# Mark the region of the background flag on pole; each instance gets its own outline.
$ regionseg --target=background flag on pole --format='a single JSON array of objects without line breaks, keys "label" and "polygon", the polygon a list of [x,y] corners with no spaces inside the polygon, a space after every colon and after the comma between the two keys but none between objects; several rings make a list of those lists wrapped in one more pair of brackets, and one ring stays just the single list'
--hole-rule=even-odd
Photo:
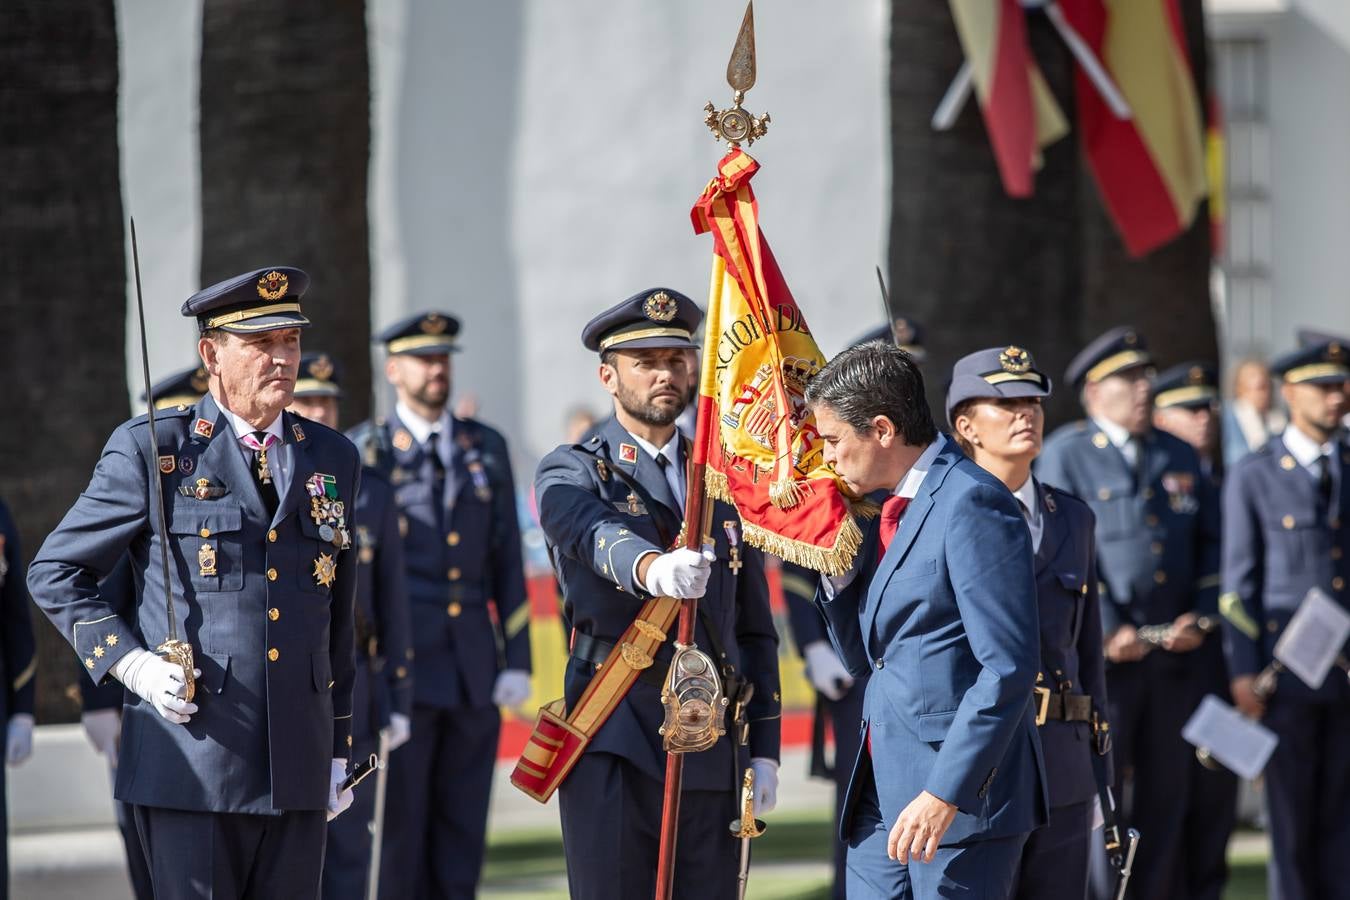
[{"label": "background flag on pole", "polygon": [[734,504],[742,517],[745,541],[784,559],[832,575],[847,571],[861,542],[861,534],[835,476],[824,464],[823,445],[803,402],[806,382],[825,362],[759,228],[757,203],[749,184],[759,165],[740,149],[733,149],[718,163],[718,172],[692,209],[695,233],[711,232],[714,248],[700,387],[698,440],[694,449],[695,463],[706,463],[706,495]]}]

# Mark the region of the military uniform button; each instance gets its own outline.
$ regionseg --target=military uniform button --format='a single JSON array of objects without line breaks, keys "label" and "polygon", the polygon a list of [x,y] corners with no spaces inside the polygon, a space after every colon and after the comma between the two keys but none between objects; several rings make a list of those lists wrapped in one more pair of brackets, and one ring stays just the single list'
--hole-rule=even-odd
[{"label": "military uniform button", "polygon": [[460,579],[461,575],[461,570],[457,567],[451,567],[448,571],[447,576],[450,581],[456,581]]},{"label": "military uniform button", "polygon": [[462,612],[462,605],[458,602],[451,602],[447,607],[447,613],[451,618],[458,617]]},{"label": "military uniform button", "polygon": [[1145,522],[1148,527],[1155,528],[1159,525],[1159,520],[1157,516],[1153,514],[1150,514],[1146,516]]},{"label": "military uniform button", "polygon": [[1281,521],[1283,527],[1287,530],[1293,529],[1295,525],[1295,518],[1291,515],[1285,515]]},{"label": "military uniform button", "polygon": [[1148,500],[1152,499],[1154,495],[1153,489],[1147,487],[1143,489],[1142,494],[1143,499]]},{"label": "military uniform button", "polygon": [[1330,558],[1334,560],[1338,560],[1342,558],[1343,554],[1342,548],[1338,546],[1333,546],[1330,551]]},{"label": "military uniform button", "polygon": [[1278,622],[1273,619],[1267,621],[1267,631],[1273,634],[1277,632],[1279,628]]},{"label": "military uniform button", "polygon": [[1154,555],[1160,555],[1163,553],[1164,547],[1162,543],[1156,541],[1151,543],[1150,547],[1151,551]]},{"label": "military uniform button", "polygon": [[396,669],[396,678],[402,679],[407,677],[407,668],[404,666],[398,666]]},{"label": "military uniform button", "polygon": [[208,528],[202,528],[199,532],[200,537],[205,538],[210,537],[211,533]]},{"label": "military uniform button", "polygon": [[269,661],[276,662],[279,658],[279,652],[276,648],[272,648],[268,650],[267,655]]},{"label": "military uniform button", "polygon": [[447,534],[446,539],[448,546],[453,547],[457,546],[460,542],[460,537],[459,533],[455,531],[452,531]]},{"label": "military uniform button", "polygon": [[880,659],[875,660],[875,668],[879,670],[883,669],[885,665],[884,659]]},{"label": "military uniform button", "polygon": [[1336,517],[1331,517],[1328,522],[1329,527],[1333,529],[1338,529],[1341,524],[1340,519]]},{"label": "military uniform button", "polygon": [[273,529],[269,529],[267,536],[267,540],[270,542],[276,542],[278,538],[277,530]]},{"label": "military uniform button", "polygon": [[1098,490],[1098,498],[1104,501],[1110,499],[1111,495],[1111,491],[1106,488],[1102,488]]},{"label": "military uniform button", "polygon": [[347,746],[350,747],[353,745],[353,737],[349,734],[346,739]]},{"label": "military uniform button", "polygon": [[271,621],[278,621],[280,614],[279,609],[275,608],[270,608],[268,611],[268,616]]},{"label": "military uniform button", "polygon": [[1165,584],[1167,580],[1166,572],[1162,570],[1156,570],[1153,577],[1156,584],[1161,585]]},{"label": "military uniform button", "polygon": [[1344,577],[1336,576],[1331,580],[1331,585],[1334,590],[1339,592],[1343,590],[1345,585]]},{"label": "military uniform button", "polygon": [[266,573],[266,577],[267,577],[269,581],[276,581],[278,576],[277,570],[274,568],[269,568]]}]

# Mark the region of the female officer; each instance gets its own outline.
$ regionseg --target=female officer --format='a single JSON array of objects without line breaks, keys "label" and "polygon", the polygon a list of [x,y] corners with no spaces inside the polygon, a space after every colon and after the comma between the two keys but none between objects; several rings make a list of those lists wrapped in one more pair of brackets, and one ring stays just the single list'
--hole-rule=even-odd
[{"label": "female officer", "polygon": [[1044,418],[1041,399],[1050,395],[1051,379],[1036,369],[1029,351],[1011,346],[977,351],[955,363],[945,408],[954,438],[970,458],[1002,481],[1020,502],[1033,540],[1040,624],[1041,666],[1033,699],[1042,740],[1051,809],[1048,825],[1032,833],[1023,852],[1015,897],[1043,900],[1083,900],[1087,893],[1090,842],[1097,789],[1093,757],[1099,746],[1094,737],[1094,716],[1106,710],[1101,627],[1095,559],[1093,514],[1083,501],[1032,478],[1030,466],[1041,450]]}]

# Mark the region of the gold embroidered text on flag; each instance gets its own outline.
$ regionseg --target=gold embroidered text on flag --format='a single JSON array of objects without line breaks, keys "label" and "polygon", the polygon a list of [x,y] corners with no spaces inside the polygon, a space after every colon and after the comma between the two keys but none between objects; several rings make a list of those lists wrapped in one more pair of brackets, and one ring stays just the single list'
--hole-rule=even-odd
[{"label": "gold embroidered text on flag", "polygon": [[700,387],[698,440],[694,449],[696,462],[706,462],[706,494],[734,504],[742,517],[746,541],[784,559],[832,575],[847,571],[861,542],[861,533],[850,513],[850,505],[824,460],[823,445],[805,405],[805,383],[825,362],[759,228],[757,203],[749,184],[759,165],[740,149],[733,149],[719,162],[718,171],[691,212],[696,233],[712,233],[714,250]]}]

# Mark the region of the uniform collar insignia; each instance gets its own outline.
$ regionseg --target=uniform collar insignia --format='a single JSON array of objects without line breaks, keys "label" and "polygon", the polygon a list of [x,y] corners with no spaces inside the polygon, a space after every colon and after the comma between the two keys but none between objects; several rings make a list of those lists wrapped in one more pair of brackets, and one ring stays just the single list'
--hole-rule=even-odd
[{"label": "uniform collar insignia", "polygon": [[638,461],[638,448],[636,445],[627,443],[620,443],[619,448],[619,461],[623,463],[635,465]]},{"label": "uniform collar insignia", "polygon": [[305,440],[305,434],[300,424],[298,423],[292,423],[292,431],[297,442],[301,442]]},{"label": "uniform collar insignia", "polygon": [[212,436],[214,429],[214,423],[204,418],[198,418],[195,422],[193,428],[193,434],[194,436],[209,440]]}]

